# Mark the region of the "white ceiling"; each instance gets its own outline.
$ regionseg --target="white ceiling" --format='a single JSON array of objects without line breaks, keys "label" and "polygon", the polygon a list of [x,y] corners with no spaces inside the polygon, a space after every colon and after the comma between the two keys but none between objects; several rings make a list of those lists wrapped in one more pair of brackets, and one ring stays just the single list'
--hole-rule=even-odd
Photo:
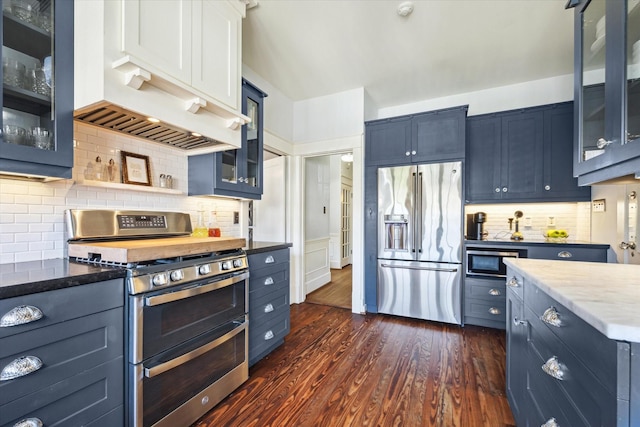
[{"label": "white ceiling", "polygon": [[288,97],[296,101],[363,87],[377,107],[381,108],[572,73],[573,69],[573,10],[564,10],[566,0],[416,0],[412,14],[403,18],[395,12],[401,0],[259,0],[258,6],[248,10],[243,26],[243,62]]}]

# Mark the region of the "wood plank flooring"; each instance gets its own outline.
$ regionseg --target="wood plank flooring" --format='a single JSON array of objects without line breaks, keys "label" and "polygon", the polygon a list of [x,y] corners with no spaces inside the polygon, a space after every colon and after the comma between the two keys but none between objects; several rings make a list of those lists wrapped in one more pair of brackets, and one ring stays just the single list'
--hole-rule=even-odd
[{"label": "wood plank flooring", "polygon": [[274,427],[289,426],[317,426],[324,427],[347,426],[383,426],[494,427],[515,425],[505,395],[505,332],[471,326],[464,327],[392,316],[371,314],[359,315],[344,309],[307,303],[291,305],[291,330],[283,345],[251,368],[249,380],[196,423],[193,427],[246,426]]},{"label": "wood plank flooring", "polygon": [[344,308],[351,309],[352,305],[352,266],[348,265],[340,269],[331,269],[331,282],[314,291],[306,296],[305,302],[316,304],[320,304]]}]

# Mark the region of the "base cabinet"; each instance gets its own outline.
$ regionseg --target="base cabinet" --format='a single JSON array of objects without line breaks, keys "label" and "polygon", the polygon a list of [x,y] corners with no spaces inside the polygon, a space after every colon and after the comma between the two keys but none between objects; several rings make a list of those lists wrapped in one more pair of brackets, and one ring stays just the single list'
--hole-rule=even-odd
[{"label": "base cabinet", "polygon": [[468,325],[474,325],[501,329],[505,329],[505,314],[506,288],[504,280],[498,279],[488,279],[472,277],[466,277],[464,280],[464,323]]},{"label": "base cabinet", "polygon": [[[40,420],[44,426],[61,425],[81,425],[104,426],[123,425],[124,421],[124,282],[119,279],[0,300],[0,317],[11,320],[11,313],[24,311],[26,305],[31,313],[41,313],[41,317],[31,315],[15,316],[15,325],[0,328],[0,369],[6,374],[14,366],[20,365],[20,360],[31,360],[31,366],[22,365],[17,374],[0,382],[0,426],[13,426],[23,419],[32,418]],[[20,319],[31,317],[33,321],[23,324]]]},{"label": "base cabinet", "polygon": [[253,365],[267,355],[284,342],[284,338],[290,331],[290,291],[289,268],[289,248],[275,250],[248,255],[250,277],[249,282],[249,366]]},{"label": "base cabinet", "polygon": [[626,427],[634,425],[639,421],[633,419],[634,394],[633,367],[632,344],[609,339],[571,311],[510,267],[507,284],[513,281],[520,293],[507,287],[507,353],[506,390],[509,403],[518,426],[578,426],[582,427],[609,426]]}]

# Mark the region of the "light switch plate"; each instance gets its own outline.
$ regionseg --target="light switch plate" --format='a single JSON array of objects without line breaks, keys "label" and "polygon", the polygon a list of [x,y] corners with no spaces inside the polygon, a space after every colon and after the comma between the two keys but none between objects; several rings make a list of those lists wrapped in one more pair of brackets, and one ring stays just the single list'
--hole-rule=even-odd
[{"label": "light switch plate", "polygon": [[595,212],[605,212],[606,208],[606,206],[605,199],[598,199],[592,201],[592,211]]}]

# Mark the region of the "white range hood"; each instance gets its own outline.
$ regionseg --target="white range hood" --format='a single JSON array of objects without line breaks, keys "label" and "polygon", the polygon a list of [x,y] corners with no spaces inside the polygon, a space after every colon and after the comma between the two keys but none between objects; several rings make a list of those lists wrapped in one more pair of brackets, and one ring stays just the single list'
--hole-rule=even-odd
[{"label": "white range hood", "polygon": [[173,147],[188,154],[199,154],[241,147],[241,126],[251,120],[240,111],[241,77],[241,24],[245,11],[245,3],[239,0],[214,1],[208,0],[93,0],[89,2],[75,2],[75,56],[74,119],[85,123]]}]

